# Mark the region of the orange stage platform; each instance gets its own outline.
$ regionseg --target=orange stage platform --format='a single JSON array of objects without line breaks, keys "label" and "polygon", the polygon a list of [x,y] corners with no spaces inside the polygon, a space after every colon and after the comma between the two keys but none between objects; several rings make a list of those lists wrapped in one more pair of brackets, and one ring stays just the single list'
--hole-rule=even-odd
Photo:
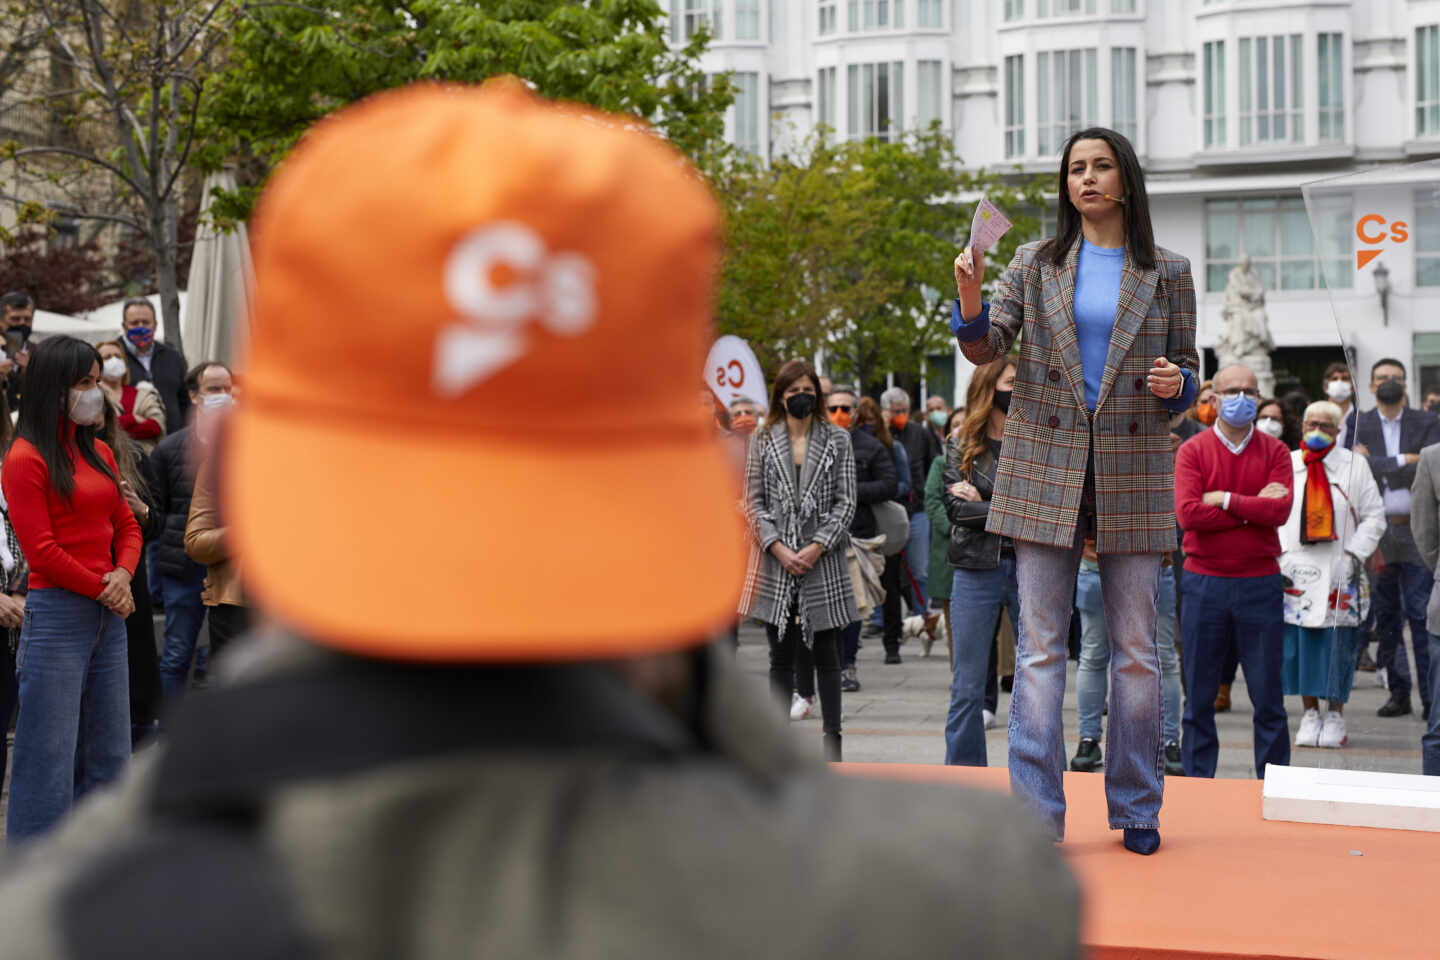
[{"label": "orange stage platform", "polygon": [[[1092,958],[1397,958],[1438,958],[1440,950],[1440,834],[1263,821],[1260,781],[1167,778],[1161,821],[1162,846],[1154,856],[1142,857],[1123,849],[1120,832],[1107,829],[1102,774],[1066,773],[1067,837],[1062,849],[1083,884],[1086,901],[1081,937]],[[1008,792],[1008,775],[1005,769],[885,764],[841,764],[837,770],[850,775],[921,780]]]}]

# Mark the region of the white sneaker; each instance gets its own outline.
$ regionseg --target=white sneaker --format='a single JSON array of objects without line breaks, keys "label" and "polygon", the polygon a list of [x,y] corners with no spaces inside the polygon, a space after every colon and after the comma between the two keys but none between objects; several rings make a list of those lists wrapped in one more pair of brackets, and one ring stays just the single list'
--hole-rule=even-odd
[{"label": "white sneaker", "polygon": [[814,703],[814,699],[803,697],[796,692],[792,696],[792,705],[790,711],[790,720],[801,720],[806,718],[810,713]]},{"label": "white sneaker", "polygon": [[1376,686],[1382,689],[1388,689],[1388,670],[1384,667],[1379,667],[1373,674]]},{"label": "white sneaker", "polygon": [[1332,711],[1326,711],[1318,741],[1318,746],[1328,748],[1342,748],[1347,742],[1346,724],[1343,714]]},{"label": "white sneaker", "polygon": [[1312,708],[1305,711],[1298,731],[1295,737],[1294,744],[1298,747],[1318,747],[1322,724],[1318,710]]},{"label": "white sneaker", "polygon": [[987,709],[983,709],[982,713],[984,729],[988,730],[996,728],[997,720],[995,713]]}]

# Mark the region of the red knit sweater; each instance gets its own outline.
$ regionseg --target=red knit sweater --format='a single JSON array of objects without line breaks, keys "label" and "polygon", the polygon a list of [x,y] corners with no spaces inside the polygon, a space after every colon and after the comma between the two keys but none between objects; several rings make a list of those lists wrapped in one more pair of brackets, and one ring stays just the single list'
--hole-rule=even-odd
[{"label": "red knit sweater", "polygon": [[[48,468],[35,446],[23,439],[15,439],[0,469],[0,480],[8,505],[11,523],[30,568],[30,589],[57,587],[94,599],[104,590],[103,575],[119,566],[133,574],[140,557],[142,536],[134,515],[113,481],[76,454],[74,486],[70,503],[63,501],[51,485]],[[105,443],[96,440],[95,447],[101,459],[118,475],[113,453]]]},{"label": "red knit sweater", "polygon": [[[1175,470],[1175,502],[1178,522],[1184,531],[1185,570],[1214,577],[1254,577],[1278,574],[1281,550],[1277,530],[1287,520],[1292,506],[1294,477],[1290,453],[1281,442],[1256,430],[1239,456],[1232,453],[1211,429],[1192,437],[1179,448]],[[1203,504],[1203,494],[1214,490],[1231,493],[1229,510]],[[1256,496],[1270,482],[1282,483],[1287,491],[1284,497],[1272,499]]]}]

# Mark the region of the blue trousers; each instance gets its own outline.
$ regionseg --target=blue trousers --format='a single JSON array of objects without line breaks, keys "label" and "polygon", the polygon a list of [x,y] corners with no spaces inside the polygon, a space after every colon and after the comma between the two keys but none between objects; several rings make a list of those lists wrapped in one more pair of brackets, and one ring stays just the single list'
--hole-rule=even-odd
[{"label": "blue trousers", "polygon": [[94,600],[57,587],[29,591],[16,658],[19,701],[7,822],[7,843],[17,843],[48,832],[87,791],[120,778],[129,762],[131,739],[128,676],[128,644],[124,621]]},{"label": "blue trousers", "polygon": [[[930,517],[922,511],[910,515],[909,535],[904,554],[910,573],[910,577],[903,577],[902,585],[910,606],[912,614],[924,614],[928,608],[929,596],[928,574],[930,543]],[[912,586],[911,576],[915,582]]]},{"label": "blue trousers", "polygon": [[164,606],[164,643],[159,664],[164,697],[167,705],[172,706],[174,698],[184,692],[188,682],[198,636],[206,615],[206,610],[202,601],[205,567],[193,563],[187,577],[179,579],[161,574],[161,582]]},{"label": "blue trousers", "polygon": [[1184,712],[1181,751],[1186,776],[1213,778],[1217,767],[1219,743],[1214,717],[1214,703],[1227,650],[1234,643],[1253,708],[1253,742],[1256,776],[1263,779],[1266,763],[1290,763],[1290,741],[1282,688],[1283,639],[1283,597],[1280,573],[1250,578],[1212,577],[1187,570],[1183,578],[1182,637],[1187,694]]},{"label": "blue trousers", "polygon": [[1007,555],[996,569],[986,571],[957,569],[953,573],[950,604],[951,630],[953,637],[952,680],[945,732],[946,751],[945,762],[951,765],[986,766],[988,761],[982,712],[985,707],[987,677],[994,678],[994,666],[991,656],[1001,609],[1008,607],[1013,623],[1019,623],[1020,605],[1015,558]]},{"label": "blue trousers", "polygon": [[1389,563],[1373,580],[1374,596],[1372,606],[1375,612],[1377,645],[1377,665],[1386,668],[1390,693],[1407,698],[1416,684],[1412,679],[1403,647],[1403,626],[1407,621],[1411,627],[1412,646],[1422,702],[1428,705],[1431,701],[1431,694],[1427,684],[1430,663],[1429,638],[1426,628],[1426,610],[1433,582],[1431,572],[1420,563]]}]

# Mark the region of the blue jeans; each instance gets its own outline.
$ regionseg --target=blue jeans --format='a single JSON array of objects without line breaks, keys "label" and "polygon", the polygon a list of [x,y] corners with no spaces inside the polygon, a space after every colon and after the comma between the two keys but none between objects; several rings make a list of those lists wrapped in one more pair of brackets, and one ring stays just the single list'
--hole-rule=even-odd
[{"label": "blue jeans", "polygon": [[997,569],[987,571],[956,569],[953,574],[950,612],[953,636],[952,681],[945,732],[946,750],[945,763],[953,765],[987,766],[987,755],[983,717],[987,675],[993,675],[991,652],[1002,607],[1008,607],[1013,622],[1019,622],[1020,604],[1014,556],[1003,556]]},{"label": "blue jeans", "polygon": [[1428,635],[1426,628],[1426,610],[1433,582],[1432,573],[1421,564],[1409,563],[1387,564],[1373,580],[1374,593],[1372,606],[1376,615],[1377,665],[1387,669],[1388,687],[1393,696],[1409,697],[1413,686],[1408,661],[1403,648],[1403,624],[1408,621],[1411,629],[1411,639],[1422,702],[1432,702],[1427,680],[1430,661]]},{"label": "blue jeans", "polygon": [[1426,731],[1422,736],[1422,771],[1425,775],[1440,776],[1440,637],[1432,634],[1429,637],[1429,669],[1428,678],[1432,707]]},{"label": "blue jeans", "polygon": [[[1072,605],[1070,584],[1075,583],[1081,554],[1080,544],[1067,548],[1019,542],[1015,543],[1021,616],[1017,637],[1016,670],[1009,717],[1009,768],[1012,793],[1027,802],[1057,839],[1063,839],[1065,806],[1062,777],[1065,761],[1063,706],[1068,636]],[[1162,693],[1156,641],[1156,590],[1161,554],[1103,554],[1100,559],[1104,606],[1111,639],[1113,684],[1105,782],[1110,828],[1158,828],[1158,815],[1163,797]]]},{"label": "blue jeans", "polygon": [[167,703],[186,689],[198,636],[206,614],[202,599],[205,567],[192,563],[188,577],[183,579],[162,575],[161,580],[165,620],[164,643],[160,659],[160,670],[164,695]]},{"label": "blue jeans", "polygon": [[128,646],[124,621],[93,600],[57,587],[29,591],[16,658],[19,699],[7,824],[7,842],[15,843],[47,833],[87,791],[120,778],[129,762],[131,740],[128,682]]},{"label": "blue jeans", "polygon": [[[1102,733],[1101,717],[1107,695],[1110,648],[1103,607],[1088,609],[1080,606],[1082,637],[1077,679],[1077,698],[1079,737],[1099,740]],[[1175,644],[1177,620],[1175,580],[1172,567],[1161,567],[1156,603],[1156,635],[1163,693],[1162,730],[1164,743],[1178,743],[1180,738],[1181,685],[1179,664]],[[1077,579],[1077,597],[1100,596],[1100,574],[1082,566]]]},{"label": "blue jeans", "polygon": [[912,587],[910,577],[902,577],[902,584],[913,614],[923,615],[927,610],[929,598],[928,583],[928,573],[930,542],[930,517],[923,511],[909,515],[909,535],[904,555],[914,582]]},{"label": "blue jeans", "polygon": [[1290,742],[1282,689],[1283,639],[1283,593],[1280,573],[1250,578],[1212,577],[1187,570],[1184,576],[1182,626],[1187,694],[1183,721],[1182,758],[1186,776],[1215,777],[1219,745],[1213,709],[1226,651],[1234,643],[1253,707],[1253,746],[1257,776],[1263,779],[1267,763],[1290,764]]}]

